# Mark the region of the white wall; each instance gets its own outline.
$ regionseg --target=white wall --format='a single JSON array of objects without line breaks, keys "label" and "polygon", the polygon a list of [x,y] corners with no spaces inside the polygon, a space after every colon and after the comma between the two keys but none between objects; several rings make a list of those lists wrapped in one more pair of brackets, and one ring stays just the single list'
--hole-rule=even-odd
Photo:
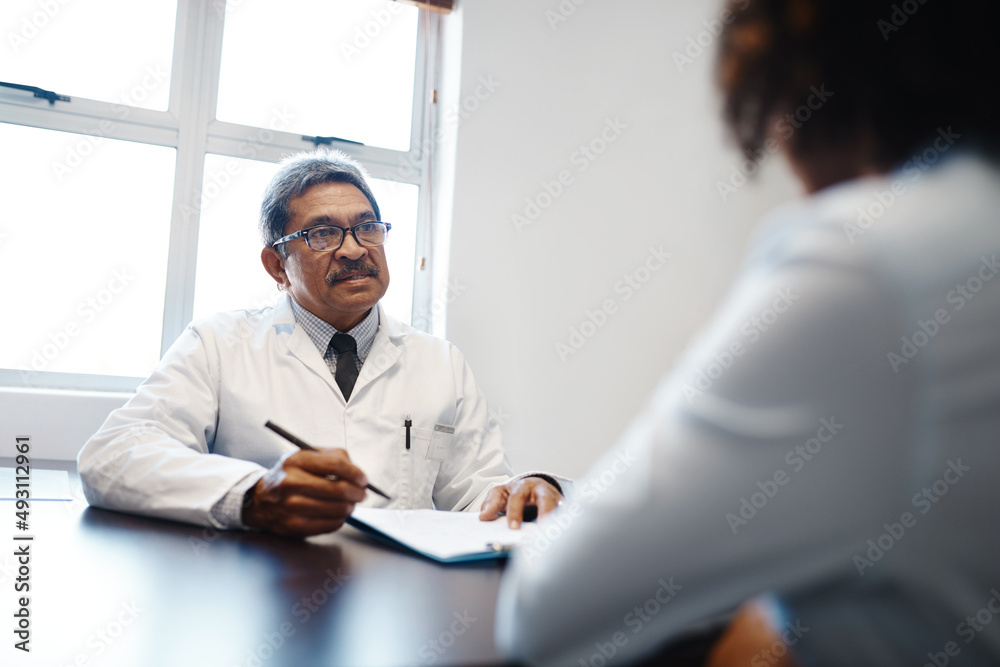
[{"label": "white wall", "polygon": [[[450,280],[466,289],[448,306],[447,335],[465,352],[491,403],[504,420],[505,440],[516,470],[535,466],[576,476],[612,443],[724,294],[734,276],[754,224],[764,212],[800,191],[780,159],[768,159],[759,179],[722,200],[716,182],[728,179],[741,157],[724,138],[712,76],[715,41],[703,22],[720,16],[721,2],[698,0],[554,0],[508,0],[504,2],[463,1],[462,99],[486,92],[483,79],[500,83],[458,127]],[[615,300],[616,312],[579,351],[561,361],[555,343],[569,343],[570,333],[607,299]],[[616,283],[645,263],[649,246],[662,247],[673,256],[630,300],[615,291]],[[563,169],[573,180],[529,226],[516,229],[511,214],[525,214],[526,198],[537,198]],[[584,171],[579,147],[599,136],[610,118],[627,126]],[[681,71],[672,54],[690,48],[689,38],[712,44]],[[553,15],[567,20],[550,24]]]}]

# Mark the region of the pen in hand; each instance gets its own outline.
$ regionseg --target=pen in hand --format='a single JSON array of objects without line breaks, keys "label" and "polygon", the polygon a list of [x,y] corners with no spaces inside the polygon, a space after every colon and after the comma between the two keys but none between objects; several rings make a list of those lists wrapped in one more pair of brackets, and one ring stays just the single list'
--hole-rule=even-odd
[{"label": "pen in hand", "polygon": [[[265,426],[301,449],[309,451],[318,451],[317,449],[270,421],[266,421]],[[366,486],[367,489],[386,499],[391,501],[392,498],[376,487],[369,483]]]}]

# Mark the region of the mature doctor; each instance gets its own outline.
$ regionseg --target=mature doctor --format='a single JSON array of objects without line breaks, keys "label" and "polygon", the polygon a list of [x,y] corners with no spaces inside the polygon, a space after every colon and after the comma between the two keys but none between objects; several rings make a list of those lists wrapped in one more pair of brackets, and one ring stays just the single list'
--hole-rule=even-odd
[{"label": "mature doctor", "polygon": [[[511,527],[518,527],[527,505],[545,515],[561,500],[561,483],[545,473],[529,473],[513,478],[498,428],[463,356],[452,344],[414,329],[390,317],[378,303],[390,283],[383,245],[392,224],[383,222],[362,168],[342,153],[316,151],[287,159],[264,193],[260,223],[263,265],[284,293],[273,308],[222,313],[191,323],[127,404],[112,413],[78,455],[79,470],[88,502],[96,506],[228,529],[253,528],[290,536],[305,536],[338,530],[356,506],[478,511],[485,521],[505,512]],[[321,449],[302,452],[263,426],[270,419]],[[387,492],[392,502],[365,491],[368,482]]]}]

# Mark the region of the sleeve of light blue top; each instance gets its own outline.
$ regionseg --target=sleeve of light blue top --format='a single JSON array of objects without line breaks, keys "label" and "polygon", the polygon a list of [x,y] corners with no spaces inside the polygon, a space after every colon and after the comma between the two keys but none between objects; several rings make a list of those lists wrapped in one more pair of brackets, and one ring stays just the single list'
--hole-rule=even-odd
[{"label": "sleeve of light blue top", "polygon": [[849,576],[858,537],[876,529],[886,514],[879,509],[896,507],[903,494],[906,465],[900,465],[906,372],[896,373],[885,360],[895,336],[894,302],[862,256],[845,251],[841,228],[794,232],[792,220],[778,221],[756,252],[734,290],[677,370],[667,377],[612,450],[576,483],[578,500],[542,522],[541,537],[515,555],[503,582],[498,606],[497,643],[509,657],[541,664],[594,664],[593,658],[613,652],[617,661],[640,656],[708,616],[724,612],[764,589],[782,590],[821,576]]}]

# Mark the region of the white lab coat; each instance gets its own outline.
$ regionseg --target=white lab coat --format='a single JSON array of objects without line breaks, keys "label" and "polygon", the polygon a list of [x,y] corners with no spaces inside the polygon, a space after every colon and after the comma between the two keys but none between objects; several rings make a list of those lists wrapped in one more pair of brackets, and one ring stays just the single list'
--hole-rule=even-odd
[{"label": "white lab coat", "polygon": [[[212,507],[237,485],[248,486],[279,460],[298,449],[263,426],[269,419],[317,447],[344,448],[369,481],[393,497],[391,503],[370,492],[362,505],[378,507],[477,510],[491,487],[511,480],[511,468],[501,442],[500,426],[492,418],[467,362],[455,346],[396,321],[380,309],[380,326],[348,404],[311,338],[296,325],[288,296],[283,294],[274,308],[223,313],[191,323],[126,405],[113,412],[79,453],[79,470],[87,499],[92,505],[193,523],[229,528],[213,518]],[[455,427],[452,438],[431,438],[437,424]],[[406,449],[404,419],[411,418],[410,448]]]}]

